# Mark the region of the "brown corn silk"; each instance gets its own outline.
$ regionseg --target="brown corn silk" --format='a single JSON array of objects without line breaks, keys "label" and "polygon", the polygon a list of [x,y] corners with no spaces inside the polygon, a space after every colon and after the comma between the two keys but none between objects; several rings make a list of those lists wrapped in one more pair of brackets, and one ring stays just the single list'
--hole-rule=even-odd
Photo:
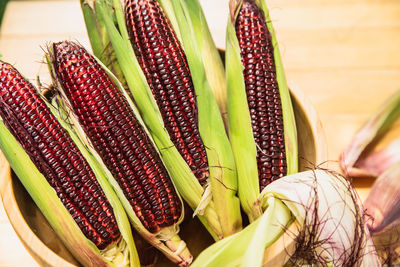
[{"label": "brown corn silk", "polygon": [[104,249],[109,245],[120,238],[120,233],[110,204],[96,179],[94,174],[88,163],[70,137],[55,118],[41,97],[30,82],[23,78],[19,72],[9,64],[0,61],[0,115],[5,125],[21,145],[37,168],[44,176],[56,193],[63,204],[80,228],[84,235],[100,249]]},{"label": "brown corn silk", "polygon": [[242,63],[244,67],[244,77],[248,104],[249,108],[254,139],[257,147],[257,162],[260,187],[260,192],[267,185],[273,181],[286,175],[286,161],[282,111],[281,102],[278,85],[276,78],[276,72],[273,51],[273,47],[271,35],[268,30],[263,12],[252,0],[244,0],[235,23],[236,34],[238,39],[241,52]]},{"label": "brown corn silk", "polygon": [[204,185],[209,177],[207,157],[204,145],[199,134],[198,113],[195,93],[186,57],[182,48],[166,16],[163,12],[158,2],[154,0],[125,0],[125,13],[127,26],[133,48],[161,113],[166,128],[174,144],[193,172],[200,184]]},{"label": "brown corn silk", "polygon": [[95,59],[82,47],[74,43],[66,41],[59,43],[55,43],[53,47],[55,72],[64,92],[84,131],[107,167],[117,181],[131,205],[135,213],[147,230],[152,233],[157,233],[161,228],[173,225],[179,220],[182,210],[181,204],[168,174],[153,144],[144,129],[135,116],[123,94]]}]

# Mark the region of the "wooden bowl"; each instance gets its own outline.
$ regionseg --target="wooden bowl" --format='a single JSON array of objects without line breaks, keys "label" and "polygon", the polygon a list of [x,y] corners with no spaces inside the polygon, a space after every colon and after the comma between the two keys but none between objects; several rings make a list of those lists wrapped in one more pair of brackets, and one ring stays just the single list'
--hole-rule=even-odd
[{"label": "wooden bowl", "polygon": [[[11,171],[9,165],[2,153],[0,156],[0,181],[2,185],[0,190],[4,204],[5,210],[14,229],[25,247],[40,265],[47,266],[75,266],[79,264],[61,242],[51,228],[48,223],[18,179]],[[300,157],[299,164],[301,171],[318,164],[326,161],[327,155],[325,138],[321,124],[313,108],[304,96],[303,93],[294,86],[291,86],[291,94],[294,106],[298,135],[299,153]],[[206,247],[213,242],[210,237],[197,220],[191,220],[188,222],[184,222],[181,226],[181,236],[187,243],[189,248],[195,257]],[[174,266],[161,256],[158,266]],[[191,229],[196,229],[196,231],[191,231]]]}]

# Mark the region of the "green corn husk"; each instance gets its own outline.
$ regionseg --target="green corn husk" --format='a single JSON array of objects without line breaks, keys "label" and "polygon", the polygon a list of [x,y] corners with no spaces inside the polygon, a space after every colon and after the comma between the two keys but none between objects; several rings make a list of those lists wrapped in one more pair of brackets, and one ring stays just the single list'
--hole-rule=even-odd
[{"label": "green corn husk", "polygon": [[[273,182],[263,190],[260,204],[266,212],[240,232],[214,244],[202,252],[194,262],[192,267],[221,266],[229,267],[244,266],[279,266],[283,265],[291,257],[289,264],[296,266],[315,263],[324,266],[380,266],[377,256],[368,231],[362,219],[363,217],[361,205],[351,185],[344,178],[322,170],[316,170],[289,175]],[[300,261],[302,256],[306,256],[314,262]],[[267,258],[273,254],[277,258]],[[301,254],[306,250],[308,254]],[[277,254],[276,249],[282,252]],[[297,248],[292,248],[295,243]],[[280,246],[272,246],[276,243]],[[287,239],[281,243],[282,239]]]},{"label": "green corn husk", "polygon": [[128,218],[118,198],[107,180],[102,168],[87,148],[83,144],[69,125],[59,118],[59,113],[50,104],[45,101],[52,112],[65,130],[67,131],[74,142],[91,167],[100,185],[111,205],[121,234],[121,240],[116,244],[101,251],[89,240],[84,236],[79,227],[47,181],[45,177],[41,174],[22,147],[10,132],[1,119],[0,123],[0,148],[6,157],[13,170],[24,186],[55,232],[78,261],[86,266],[124,266],[139,267],[140,265]]},{"label": "green corn husk", "polygon": [[[260,216],[262,212],[259,199],[260,192],[256,156],[256,145],[253,136],[251,124],[250,114],[247,101],[241,56],[240,49],[234,26],[237,16],[242,4],[242,0],[230,0],[230,18],[228,19],[226,49],[226,63],[228,98],[229,133],[236,162],[238,173],[238,187],[239,197],[243,208],[251,222]],[[276,70],[276,77],[278,84],[281,100],[284,130],[287,167],[287,175],[293,174],[298,171],[298,159],[297,136],[294,114],[288,87],[286,81],[276,37],[273,28],[266,5],[263,0],[254,0],[264,13],[268,29],[271,34],[274,48],[274,55]]]},{"label": "green corn husk", "polygon": [[105,26],[103,20],[99,19],[94,11],[94,0],[80,0],[81,7],[89,39],[92,49],[93,54],[114,74],[123,85],[126,89],[126,82],[124,76],[117,60],[112,46],[108,35],[107,35]]},{"label": "green corn husk", "polygon": [[[241,226],[241,220],[239,200],[236,196],[237,188],[237,176],[235,163],[231,146],[225,131],[223,120],[216,100],[212,92],[225,92],[225,83],[223,77],[223,69],[222,62],[217,60],[209,60],[212,58],[220,59],[219,55],[212,40],[203,14],[200,6],[197,0],[189,1],[183,1],[159,0],[160,3],[168,2],[173,8],[173,14],[167,14],[168,17],[175,17],[177,21],[178,30],[182,36],[181,43],[186,55],[196,93],[198,111],[199,129],[202,140],[206,149],[210,173],[210,177],[209,181],[211,189],[212,199],[221,223],[223,235],[228,236],[240,230]],[[215,79],[209,79],[211,75],[215,75]]]},{"label": "green corn husk", "polygon": [[[172,261],[182,266],[186,266],[191,263],[192,257],[185,243],[178,235],[179,229],[179,224],[184,220],[184,211],[182,210],[181,218],[179,220],[175,225],[161,229],[161,231],[155,234],[151,233],[143,226],[123,192],[118,183],[106,166],[100,164],[109,182],[118,196],[133,226],[138,233],[151,244],[159,250],[168,258]],[[62,95],[57,98],[57,105],[59,109],[64,111],[65,115],[69,117],[69,124],[73,125],[79,135],[86,141],[86,145],[98,162],[102,162],[101,158],[93,148],[93,146],[85,136],[84,131],[79,124],[78,118],[75,117],[66,96]],[[136,117],[147,133],[150,140],[154,143],[148,130],[135,106],[124,89],[122,85],[117,78],[100,60],[94,57],[103,68],[124,95],[130,105],[132,110]],[[61,88],[61,86],[55,75],[53,67],[52,58],[54,58],[51,48],[49,48],[49,52],[47,56],[47,61],[56,87]],[[180,196],[178,192],[179,199],[182,201]]]},{"label": "green corn husk", "polygon": [[[399,141],[393,142],[388,148],[381,151],[381,152],[364,155],[364,153],[382,137],[398,119],[400,116],[400,89],[384,103],[361,128],[353,138],[349,145],[342,153],[340,159],[340,164],[343,171],[350,176],[356,177],[369,176],[378,176],[394,163],[400,160],[398,152],[391,152],[394,147],[395,151],[399,146]],[[370,164],[371,161],[374,165]]]},{"label": "green corn husk", "polygon": [[[218,108],[205,76],[203,66],[200,60],[195,59],[189,60],[189,65],[196,65],[201,66],[201,70],[192,72],[198,73],[193,79],[195,84],[202,84],[196,88],[196,95],[200,89],[204,92],[196,98],[203,102],[209,101],[199,112],[200,133],[207,148],[207,154],[210,164],[210,185],[203,188],[199,183],[187,164],[174,146],[163,124],[160,112],[131,46],[121,5],[118,0],[114,0],[111,7],[106,0],[95,0],[94,5],[97,19],[103,21],[106,28],[116,56],[120,65],[136,105],[154,141],[178,191],[183,198],[195,212],[214,239],[218,240],[240,229],[241,221],[239,203],[236,197],[236,177],[234,161],[230,154],[230,149]],[[162,4],[174,10],[179,4],[175,2],[166,3]],[[208,106],[207,117],[201,116]],[[171,23],[178,25],[178,18]],[[114,24],[115,18],[118,23],[118,27]],[[212,136],[212,140],[207,137]]]}]

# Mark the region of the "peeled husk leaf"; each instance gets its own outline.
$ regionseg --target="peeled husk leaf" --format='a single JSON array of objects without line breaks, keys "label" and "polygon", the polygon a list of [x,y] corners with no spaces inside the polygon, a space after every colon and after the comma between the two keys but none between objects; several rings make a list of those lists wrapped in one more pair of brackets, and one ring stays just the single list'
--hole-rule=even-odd
[{"label": "peeled husk leaf", "polygon": [[372,217],[368,223],[370,231],[374,235],[379,235],[396,227],[400,226],[400,162],[398,162],[378,177],[376,181],[375,181],[367,198],[363,203],[367,213]]},{"label": "peeled husk leaf", "polygon": [[[262,193],[262,205],[265,210],[264,214],[240,232],[214,244],[201,253],[198,258],[194,261],[193,266],[258,266],[272,262],[276,263],[279,259],[264,258],[264,255],[279,255],[281,265],[291,256],[288,264],[292,265],[307,264],[316,264],[338,266],[380,266],[376,253],[364,221],[364,217],[359,200],[350,183],[342,177],[333,173],[323,170],[314,170],[290,175],[275,181],[266,187]],[[270,246],[280,241],[286,239],[283,246]],[[271,253],[272,249],[277,249],[284,253]],[[293,241],[296,245],[293,250]]]},{"label": "peeled husk leaf", "polygon": [[370,216],[367,222],[382,263],[391,265],[399,262],[400,258],[400,213],[399,209],[400,203],[400,162],[397,162],[379,176],[374,183],[369,194],[364,202],[364,206],[368,215]]},{"label": "peeled husk leaf", "polygon": [[364,177],[362,176],[376,177],[383,172],[394,163],[400,160],[399,155],[396,151],[400,146],[400,141],[396,141],[390,144],[388,148],[375,153],[369,154],[368,152],[391,127],[400,116],[400,89],[384,103],[361,128],[351,141],[348,147],[342,152],[340,160],[341,168],[348,176],[355,177]]},{"label": "peeled husk leaf", "polygon": [[351,176],[356,177],[378,177],[395,164],[400,162],[400,138],[393,141],[385,147],[377,151],[372,152],[364,157],[361,156],[354,165],[355,167],[351,168]]},{"label": "peeled husk leaf", "polygon": [[[245,88],[243,72],[244,68],[241,61],[240,49],[234,26],[239,11],[242,5],[243,1],[239,0],[230,0],[230,19],[228,19],[227,31],[226,52],[225,54],[226,62],[228,100],[229,134],[237,166],[238,174],[238,191],[241,204],[248,216],[251,222],[262,215],[262,210],[259,204],[259,199],[260,191],[256,158],[257,150],[252,131],[250,115]],[[283,68],[277,41],[266,4],[262,1],[255,1],[264,13],[267,27],[271,35],[274,48],[274,55],[276,70],[276,76],[280,93],[283,116],[287,170],[288,175],[298,172],[298,159],[297,134],[292,104]]]}]

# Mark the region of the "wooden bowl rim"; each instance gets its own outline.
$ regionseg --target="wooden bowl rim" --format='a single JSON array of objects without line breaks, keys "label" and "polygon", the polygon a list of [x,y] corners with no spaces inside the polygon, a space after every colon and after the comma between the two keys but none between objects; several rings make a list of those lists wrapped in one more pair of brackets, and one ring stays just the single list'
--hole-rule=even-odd
[{"label": "wooden bowl rim", "polygon": [[[0,189],[0,192],[6,213],[12,226],[25,248],[26,248],[36,261],[38,260],[51,266],[58,266],[72,267],[76,266],[68,262],[45,245],[33,231],[25,220],[20,210],[16,204],[16,201],[12,184],[11,169],[4,155],[0,152],[0,181],[2,185]],[[322,163],[327,160],[327,151],[325,134],[320,120],[313,106],[302,91],[296,86],[290,83],[289,84],[292,97],[297,100],[306,115],[314,139],[317,154],[316,157],[316,164]],[[271,253],[277,256],[277,254]]]},{"label": "wooden bowl rim", "polygon": [[288,85],[290,89],[292,98],[296,99],[303,109],[307,117],[309,125],[310,125],[315,143],[317,155],[314,164],[318,164],[317,165],[326,163],[328,159],[328,151],[325,132],[321,121],[314,107],[308,98],[300,88],[292,82],[288,81]]}]

